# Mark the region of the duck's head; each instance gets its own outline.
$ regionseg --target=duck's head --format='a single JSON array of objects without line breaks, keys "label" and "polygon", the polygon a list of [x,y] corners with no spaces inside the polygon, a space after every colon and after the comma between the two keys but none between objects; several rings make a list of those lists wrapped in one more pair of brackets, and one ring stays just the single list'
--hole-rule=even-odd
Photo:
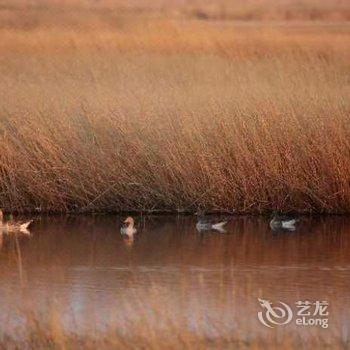
[{"label": "duck's head", "polygon": [[132,228],[134,225],[134,220],[133,218],[129,216],[130,217],[128,217],[124,220],[123,224],[127,227],[131,226]]}]

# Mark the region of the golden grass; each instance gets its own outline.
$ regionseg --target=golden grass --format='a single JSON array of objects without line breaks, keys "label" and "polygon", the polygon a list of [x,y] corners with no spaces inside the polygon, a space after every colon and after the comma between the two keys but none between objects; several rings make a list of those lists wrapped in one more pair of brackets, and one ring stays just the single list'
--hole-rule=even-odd
[{"label": "golden grass", "polygon": [[345,24],[331,25],[239,25],[191,20],[131,19],[120,28],[98,26],[93,29],[54,24],[49,30],[41,26],[26,30],[13,26],[0,28],[0,146],[0,204],[9,210],[32,210],[38,207],[42,210],[193,210],[199,206],[209,209],[261,212],[273,209],[322,212],[349,212],[350,206],[349,41],[349,26]]},{"label": "golden grass", "polygon": [[39,26],[49,27],[60,25],[89,28],[100,27],[107,27],[122,28],[130,18],[159,18],[213,20],[240,21],[322,21],[341,22],[350,20],[350,6],[348,0],[230,0],[136,0],[132,1],[126,0],[101,0],[97,1],[91,0],[38,0],[34,1],[18,0],[0,0],[0,27],[33,29]]},{"label": "golden grass", "polygon": [[[5,349],[15,349],[19,348],[34,349],[97,349],[133,349],[137,348],[146,349],[194,349],[218,349],[267,349],[277,350],[282,348],[289,350],[301,348],[331,349],[340,350],[348,347],[348,342],[344,341],[340,338],[335,338],[329,337],[329,339],[320,338],[317,334],[304,339],[296,334],[288,334],[279,338],[276,334],[265,337],[253,337],[244,339],[244,334],[226,334],[221,337],[212,337],[175,326],[170,322],[165,322],[161,330],[155,332],[147,326],[147,320],[138,324],[129,324],[133,331],[126,335],[117,329],[88,335],[80,336],[69,331],[62,331],[61,326],[55,319],[49,324],[43,323],[32,314],[25,314],[29,326],[27,337],[20,342],[14,337],[10,337],[6,336],[0,340],[0,345]],[[213,328],[217,327],[214,323]]]},{"label": "golden grass", "polygon": [[[235,299],[233,305],[227,302],[229,309],[224,311],[223,317],[219,318],[219,310],[214,316],[198,303],[197,308],[192,305],[190,315],[181,297],[179,305],[169,304],[171,291],[167,288],[156,286],[144,288],[144,293],[130,291],[127,300],[117,300],[114,305],[109,305],[110,315],[103,312],[101,316],[98,309],[92,308],[81,299],[84,310],[73,311],[67,308],[64,301],[57,302],[57,298],[47,299],[44,304],[48,306],[42,311],[34,310],[30,301],[24,306],[12,308],[12,314],[5,317],[0,338],[0,347],[7,349],[25,348],[30,349],[113,349],[133,349],[137,348],[148,349],[206,349],[210,348],[217,349],[292,349],[313,347],[319,349],[345,349],[349,343],[346,331],[340,320],[334,320],[334,314],[341,314],[342,303],[332,304],[331,328],[325,329],[314,327],[298,327],[291,323],[280,328],[268,329],[258,322],[256,315],[259,310],[259,304],[239,306],[240,296],[233,293],[229,297]],[[131,315],[125,317],[125,312]]]}]

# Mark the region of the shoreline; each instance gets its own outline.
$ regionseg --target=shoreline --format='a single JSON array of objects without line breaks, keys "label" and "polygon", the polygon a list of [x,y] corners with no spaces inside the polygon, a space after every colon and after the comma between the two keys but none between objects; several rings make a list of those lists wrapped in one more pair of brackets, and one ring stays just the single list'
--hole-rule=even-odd
[{"label": "shoreline", "polygon": [[[131,209],[119,210],[110,209],[110,210],[99,209],[93,210],[69,210],[65,211],[55,210],[37,210],[33,209],[15,210],[9,210],[5,208],[3,211],[5,215],[13,214],[20,215],[54,216],[93,216],[98,215],[102,216],[107,215],[113,215],[122,216],[126,215],[145,216],[196,216],[197,209],[193,210],[168,210],[164,209],[142,210]],[[258,211],[240,211],[218,210],[204,210],[206,215],[225,215],[233,217],[237,216],[238,217],[268,217],[275,209],[260,212]],[[307,217],[350,217],[350,212],[319,212],[299,211],[293,210],[287,211],[279,210],[280,214],[289,214]]]}]

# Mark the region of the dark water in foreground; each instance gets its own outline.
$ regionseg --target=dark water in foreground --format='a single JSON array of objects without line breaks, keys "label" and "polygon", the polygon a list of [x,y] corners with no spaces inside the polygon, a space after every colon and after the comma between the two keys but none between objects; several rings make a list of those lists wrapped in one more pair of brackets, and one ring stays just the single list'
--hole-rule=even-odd
[{"label": "dark water in foreground", "polygon": [[[272,233],[265,218],[236,217],[227,227],[227,233],[198,233],[195,228],[195,219],[190,217],[148,217],[139,222],[139,232],[134,241],[123,240],[119,233],[120,217],[38,218],[31,229],[32,237],[3,238],[0,254],[0,335],[22,337],[28,324],[28,311],[44,323],[58,322],[65,331],[81,335],[102,332],[114,327],[126,334],[145,325],[153,330],[160,330],[168,324],[209,337],[234,336],[243,339],[291,335],[307,339],[321,338],[328,344],[335,340],[348,345],[350,335],[350,220],[345,218],[306,219],[295,233]],[[328,301],[328,327],[296,325],[297,301]],[[267,328],[258,321],[258,312],[263,310],[257,298],[267,299],[280,307],[279,301],[287,303],[293,312],[293,318],[288,324]],[[308,310],[314,311],[314,305]]]}]

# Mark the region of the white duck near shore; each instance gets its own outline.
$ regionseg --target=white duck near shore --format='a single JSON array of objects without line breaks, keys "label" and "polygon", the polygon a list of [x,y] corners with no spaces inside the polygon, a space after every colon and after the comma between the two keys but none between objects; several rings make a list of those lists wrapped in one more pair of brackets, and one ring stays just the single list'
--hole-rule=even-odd
[{"label": "white duck near shore", "polygon": [[133,218],[129,216],[124,220],[123,225],[120,230],[120,233],[124,236],[128,236],[129,238],[133,238],[134,234],[138,231],[137,230],[135,226],[135,223]]},{"label": "white duck near shore", "polygon": [[33,220],[30,220],[26,222],[21,222],[12,220],[4,222],[3,219],[3,213],[1,209],[0,210],[0,230],[1,232],[6,234],[17,233],[30,234],[29,230],[28,229]]}]

